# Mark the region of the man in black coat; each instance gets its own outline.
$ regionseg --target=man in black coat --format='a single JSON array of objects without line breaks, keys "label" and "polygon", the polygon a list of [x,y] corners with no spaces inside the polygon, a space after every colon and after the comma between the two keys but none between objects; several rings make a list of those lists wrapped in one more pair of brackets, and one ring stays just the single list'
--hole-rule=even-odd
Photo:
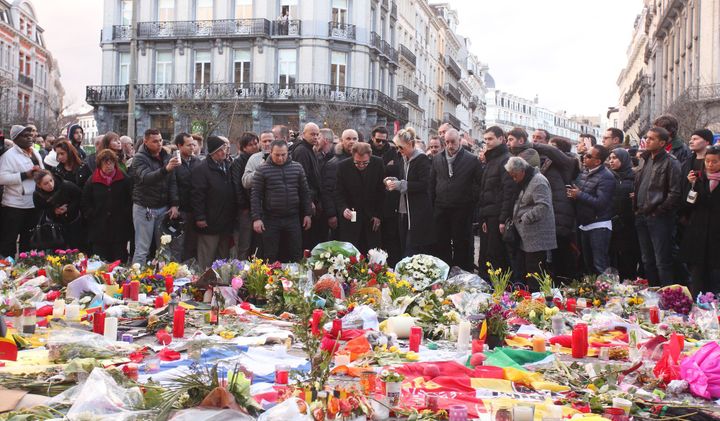
[{"label": "man in black coat", "polygon": [[277,140],[271,143],[270,158],[255,171],[251,192],[251,217],[253,221],[253,228],[255,232],[262,235],[264,258],[276,262],[281,242],[286,246],[290,261],[298,261],[302,255],[301,242],[301,228],[300,221],[302,217],[302,228],[306,231],[311,228],[311,196],[302,166],[296,162],[288,159],[288,149],[285,141]]},{"label": "man in black coat", "polygon": [[435,254],[451,266],[457,266],[467,271],[473,272],[472,239],[472,219],[474,206],[481,177],[481,166],[479,160],[473,155],[460,146],[460,136],[457,130],[449,129],[445,134],[445,150],[433,156],[429,183],[430,196],[434,207],[434,220],[437,237]]},{"label": "man in black coat", "polygon": [[229,249],[236,213],[236,199],[229,168],[227,162],[228,146],[220,137],[212,136],[207,139],[207,158],[192,171],[192,194],[193,214],[198,234],[198,265],[202,268],[208,268],[216,258],[229,258]]},{"label": "man in black coat", "polygon": [[320,166],[319,161],[314,149],[317,144],[320,133],[319,127],[313,123],[307,123],[304,128],[301,139],[297,143],[292,146],[291,155],[292,160],[300,164],[304,170],[310,194],[312,206],[312,228],[302,233],[302,247],[305,249],[311,249],[319,243],[327,240],[327,222],[321,204],[322,187],[320,177]]},{"label": "man in black coat", "polygon": [[181,261],[185,261],[192,258],[196,258],[197,254],[197,233],[194,227],[194,220],[192,216],[192,205],[191,201],[192,191],[192,170],[201,163],[195,155],[198,148],[197,142],[189,133],[181,133],[175,136],[174,142],[180,152],[181,164],[175,171],[177,185],[179,198],[179,210],[180,216],[184,223],[183,235],[172,242],[170,246],[172,251],[173,257]]},{"label": "man in black coat", "polygon": [[[381,229],[381,241],[382,247],[388,254],[388,264],[393,267],[401,259],[401,249],[400,232],[398,222],[399,191],[389,191],[385,190],[384,196]],[[395,147],[389,141],[389,134],[387,128],[383,126],[378,126],[373,129],[371,133],[371,144],[373,156],[381,158],[383,162],[385,170],[385,177],[391,177],[400,178],[400,167],[402,160]]]},{"label": "man in black coat", "polygon": [[350,242],[355,245],[361,253],[366,254],[369,249],[380,247],[380,232],[384,193],[384,171],[382,159],[371,155],[371,146],[366,143],[354,143],[351,149],[351,158],[343,160],[337,167],[335,196],[335,207],[340,215],[338,240]]},{"label": "man in black coat", "polygon": [[341,138],[340,143],[333,148],[334,152],[333,158],[329,160],[322,170],[322,186],[323,208],[327,218],[328,224],[331,229],[336,229],[339,223],[339,219],[342,218],[342,209],[336,208],[335,201],[335,194],[338,165],[343,161],[352,158],[352,147],[358,140],[358,133],[354,130],[348,129],[343,131]]},{"label": "man in black coat", "polygon": [[252,222],[250,219],[250,201],[249,190],[244,188],[242,180],[248,161],[251,156],[259,151],[259,141],[258,136],[250,132],[246,132],[240,137],[239,144],[240,152],[237,157],[232,163],[230,167],[230,171],[235,193],[238,211],[234,235],[235,249],[235,254],[238,259],[243,260],[247,259],[249,253],[252,234]]},{"label": "man in black coat", "polygon": [[478,264],[481,273],[485,273],[487,262],[495,268],[505,269],[510,267],[510,262],[506,246],[502,238],[505,228],[506,221],[511,218],[514,202],[518,188],[504,167],[511,155],[506,144],[505,132],[499,126],[492,126],[486,130],[483,136],[487,149],[485,153],[486,162],[479,190],[479,220],[481,224],[480,239],[480,250]]}]

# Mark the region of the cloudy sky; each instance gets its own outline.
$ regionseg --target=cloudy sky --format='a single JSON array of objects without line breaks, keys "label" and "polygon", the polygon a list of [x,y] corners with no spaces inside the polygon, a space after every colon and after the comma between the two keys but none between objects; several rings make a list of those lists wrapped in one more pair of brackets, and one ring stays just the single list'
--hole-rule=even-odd
[{"label": "cloudy sky", "polygon": [[[572,114],[598,115],[617,102],[616,80],[625,62],[634,20],[642,7],[642,0],[447,0],[458,11],[461,23],[458,31],[472,40],[472,50],[481,60],[489,65],[498,89],[528,98],[538,95],[541,104],[554,110],[565,110]],[[77,107],[84,104],[85,85],[100,84],[101,74],[101,53],[99,42],[104,0],[32,0],[37,12],[40,25],[45,29],[45,41],[59,62],[62,80],[67,92],[66,102]]]}]

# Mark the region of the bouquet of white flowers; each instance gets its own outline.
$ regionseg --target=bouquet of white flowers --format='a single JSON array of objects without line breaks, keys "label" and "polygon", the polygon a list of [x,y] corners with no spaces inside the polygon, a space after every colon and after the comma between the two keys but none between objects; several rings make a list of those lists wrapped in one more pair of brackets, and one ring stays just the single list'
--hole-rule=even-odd
[{"label": "bouquet of white flowers", "polygon": [[312,251],[309,261],[310,267],[316,271],[325,270],[329,273],[343,278],[347,277],[347,265],[351,263],[351,258],[357,259],[360,253],[351,243],[335,241],[319,243]]},{"label": "bouquet of white flowers", "polygon": [[407,280],[411,285],[414,291],[421,291],[426,289],[435,283],[446,279],[449,271],[449,267],[445,262],[438,258],[433,256],[423,254],[419,254],[402,260],[396,265],[395,272],[402,278]]}]

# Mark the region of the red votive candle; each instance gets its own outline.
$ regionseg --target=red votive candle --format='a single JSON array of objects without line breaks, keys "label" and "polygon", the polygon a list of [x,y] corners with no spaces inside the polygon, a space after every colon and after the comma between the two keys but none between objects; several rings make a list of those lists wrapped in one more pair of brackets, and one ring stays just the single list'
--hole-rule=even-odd
[{"label": "red votive candle", "polygon": [[584,358],[587,354],[588,348],[587,329],[587,325],[583,324],[578,324],[573,328],[572,335],[571,343],[572,351],[572,358]]},{"label": "red votive candle", "polygon": [[332,328],[330,333],[333,338],[336,338],[340,336],[342,332],[342,320],[340,319],[334,319],[332,323]]},{"label": "red votive candle", "polygon": [[660,321],[659,312],[659,308],[655,306],[649,308],[649,314],[650,322],[654,324],[658,324]]},{"label": "red votive candle", "polygon": [[103,335],[104,333],[105,316],[106,316],[104,312],[98,311],[93,314],[93,332],[97,334]]},{"label": "red votive candle", "polygon": [[140,283],[137,281],[131,281],[129,287],[129,295],[128,299],[132,300],[133,301],[138,301],[139,297],[139,291]]},{"label": "red votive candle", "polygon": [[127,282],[123,284],[122,289],[122,295],[123,299],[128,299],[130,296],[130,284],[131,283]]},{"label": "red votive candle", "polygon": [[472,354],[481,353],[484,351],[484,340],[477,339],[473,339],[472,344]]},{"label": "red votive candle", "polygon": [[566,309],[567,311],[572,313],[576,312],[576,299],[574,298],[567,298],[566,301]]},{"label": "red votive candle", "polygon": [[409,350],[415,352],[419,352],[419,349],[422,339],[423,332],[421,327],[417,326],[413,326],[410,330],[409,343]]},{"label": "red votive candle", "polygon": [[315,309],[312,314],[311,325],[311,333],[316,336],[320,334],[320,328],[319,328],[323,313],[323,310],[319,309]]},{"label": "red votive candle", "polygon": [[276,365],[275,378],[275,383],[281,385],[287,385],[289,381],[289,370],[288,366],[282,365],[278,365],[277,367]]},{"label": "red votive candle", "polygon": [[161,308],[164,306],[164,301],[162,296],[156,296],[154,301],[154,305],[156,309]]},{"label": "red votive candle", "polygon": [[185,318],[185,309],[182,307],[177,307],[174,312],[173,319],[173,338],[181,338],[184,336]]},{"label": "red votive candle", "polygon": [[166,276],[165,279],[166,292],[169,294],[172,294],[174,290],[174,278],[171,276]]}]

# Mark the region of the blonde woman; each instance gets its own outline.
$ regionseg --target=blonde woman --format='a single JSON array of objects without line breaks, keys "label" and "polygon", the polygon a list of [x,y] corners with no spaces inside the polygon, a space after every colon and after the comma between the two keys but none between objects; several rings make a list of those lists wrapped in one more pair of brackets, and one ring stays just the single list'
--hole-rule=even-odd
[{"label": "blonde woman", "polygon": [[435,240],[433,225],[433,211],[429,191],[431,160],[427,155],[415,148],[415,141],[416,135],[414,129],[408,128],[399,131],[393,140],[402,159],[399,179],[386,179],[386,188],[390,191],[400,191],[399,216],[400,239],[403,256],[410,256],[421,253],[429,253]]}]

